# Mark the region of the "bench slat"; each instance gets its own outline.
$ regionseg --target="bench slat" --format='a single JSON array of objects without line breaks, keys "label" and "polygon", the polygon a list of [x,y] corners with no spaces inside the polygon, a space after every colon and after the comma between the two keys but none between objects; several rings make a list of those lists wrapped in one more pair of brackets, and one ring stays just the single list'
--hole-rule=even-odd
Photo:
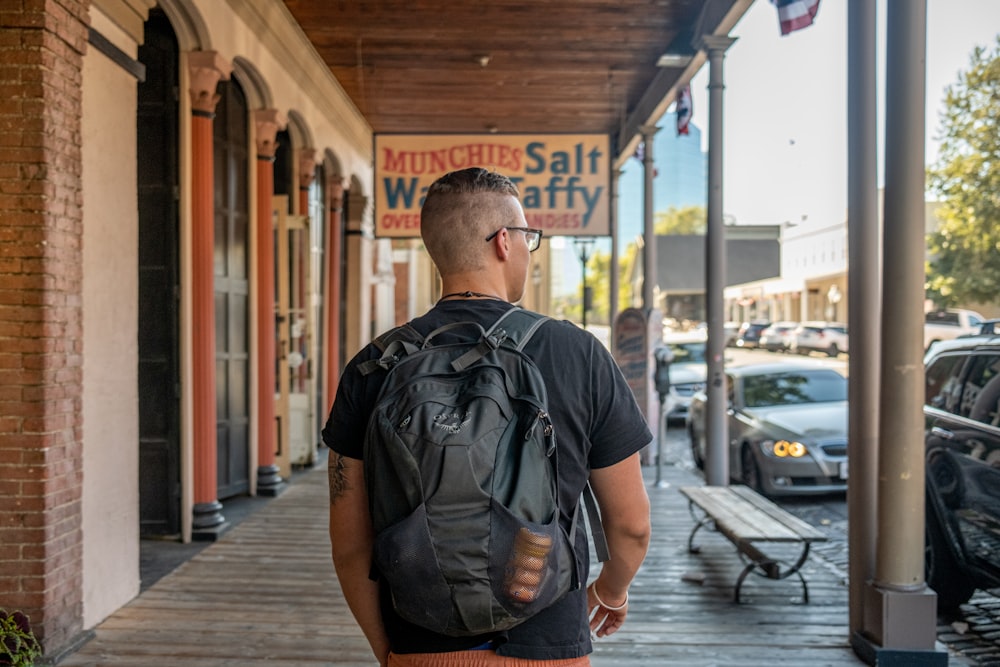
[{"label": "bench slat", "polygon": [[[689,552],[697,551],[693,541],[698,530],[705,526],[712,526],[734,544],[740,553],[750,559],[738,578],[734,591],[734,602],[741,603],[740,591],[747,575],[753,572],[771,579],[783,579],[795,574],[801,583],[804,603],[809,602],[808,587],[801,570],[809,554],[811,543],[828,539],[821,531],[792,515],[746,486],[737,485],[730,487],[680,487],[681,493],[706,514],[706,518],[698,519],[688,541]],[[793,563],[772,559],[754,545],[755,542],[794,543],[802,545],[798,559]]]},{"label": "bench slat", "polygon": [[735,542],[818,542],[827,540],[826,535],[812,526],[795,517],[747,487],[738,485],[730,487],[681,487],[681,492],[715,520],[718,530]]}]

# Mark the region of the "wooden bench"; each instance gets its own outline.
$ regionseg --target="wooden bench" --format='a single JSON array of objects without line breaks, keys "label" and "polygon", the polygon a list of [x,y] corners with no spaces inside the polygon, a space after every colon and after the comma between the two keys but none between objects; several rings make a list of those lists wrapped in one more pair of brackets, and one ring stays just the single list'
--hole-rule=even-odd
[{"label": "wooden bench", "polygon": [[[826,535],[814,527],[787,512],[746,486],[735,485],[726,487],[681,487],[680,492],[688,498],[690,511],[696,522],[688,541],[689,553],[698,553],[701,549],[694,544],[694,536],[704,525],[714,529],[733,543],[746,566],[737,579],[734,595],[735,602],[740,603],[740,593],[743,582],[751,572],[770,579],[783,579],[795,574],[802,584],[804,604],[809,601],[807,584],[800,570],[808,558],[811,543],[827,541]],[[761,543],[781,543],[802,544],[801,551],[796,561],[791,565],[768,556],[757,547]],[[702,512],[700,517],[695,508]]]}]

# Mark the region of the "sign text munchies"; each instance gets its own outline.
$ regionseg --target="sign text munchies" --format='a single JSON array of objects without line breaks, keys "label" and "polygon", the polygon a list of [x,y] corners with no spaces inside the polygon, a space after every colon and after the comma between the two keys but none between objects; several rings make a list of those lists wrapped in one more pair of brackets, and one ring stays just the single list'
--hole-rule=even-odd
[{"label": "sign text munchies", "polygon": [[377,236],[410,237],[419,236],[419,212],[427,189],[436,178],[450,171],[478,166],[509,176],[518,186],[528,226],[543,229],[547,235],[593,236],[610,234],[608,185],[610,174],[609,141],[604,135],[375,135],[375,202],[376,232]]}]

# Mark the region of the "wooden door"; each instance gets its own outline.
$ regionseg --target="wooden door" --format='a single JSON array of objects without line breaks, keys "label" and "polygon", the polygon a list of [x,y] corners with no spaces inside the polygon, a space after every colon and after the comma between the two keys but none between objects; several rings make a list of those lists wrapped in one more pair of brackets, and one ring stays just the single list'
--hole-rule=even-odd
[{"label": "wooden door", "polygon": [[214,244],[217,435],[217,491],[219,499],[249,492],[249,408],[250,404],[249,309],[249,280],[248,109],[244,94],[235,79],[220,84],[221,97],[214,122],[215,214]]},{"label": "wooden door", "polygon": [[277,363],[276,412],[278,416],[278,448],[276,460],[283,477],[290,474],[292,465],[304,465],[313,463],[315,438],[313,431],[314,390],[313,374],[314,366],[311,359],[313,312],[311,305],[311,252],[308,216],[287,214],[287,199],[283,196],[275,196],[275,272]]},{"label": "wooden door", "polygon": [[137,131],[138,241],[138,329],[139,475],[140,530],[142,535],[174,535],[180,532],[180,472],[179,326],[178,133],[178,105],[177,98],[179,49],[172,27],[162,11],[152,10],[146,23],[144,40],[137,57],[146,66],[146,79],[138,85]]}]

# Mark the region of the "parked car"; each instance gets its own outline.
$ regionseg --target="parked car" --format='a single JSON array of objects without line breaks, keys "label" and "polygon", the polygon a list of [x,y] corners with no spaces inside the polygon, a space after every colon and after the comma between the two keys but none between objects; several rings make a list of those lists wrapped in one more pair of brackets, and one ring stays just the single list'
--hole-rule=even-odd
[{"label": "parked car", "polygon": [[973,334],[978,333],[985,318],[977,312],[964,309],[947,309],[943,310],[932,311],[925,313],[924,336],[924,349],[928,350],[932,344],[941,341],[954,339],[964,334]]},{"label": "parked car", "polygon": [[939,609],[950,610],[969,600],[975,590],[1000,587],[1000,336],[979,336],[936,343],[925,355],[925,458],[926,484],[925,563],[927,584],[937,592]]},{"label": "parked car", "polygon": [[[733,367],[726,370],[729,404],[727,409],[730,478],[743,483],[768,496],[821,494],[845,491],[847,481],[847,379],[835,370],[804,360]],[[706,393],[701,391],[692,398],[686,422],[695,462],[700,468],[704,466],[706,443],[705,431]]]},{"label": "parked car", "polygon": [[1000,319],[994,318],[983,320],[979,325],[978,330],[973,333],[962,334],[959,338],[964,338],[972,336],[985,336],[1000,335]]},{"label": "parked car", "polygon": [[735,347],[741,324],[740,323],[734,322],[724,322],[724,347]]},{"label": "parked car", "polygon": [[838,322],[808,321],[800,324],[794,331],[790,345],[790,350],[800,354],[808,354],[815,351],[824,353],[835,358],[840,352],[849,352],[847,325]]},{"label": "parked car", "polygon": [[667,420],[682,419],[686,416],[692,396],[699,391],[704,390],[707,373],[706,358],[706,333],[702,332],[664,334],[664,343],[673,351],[673,360],[669,367],[670,387],[667,402],[672,406],[666,416]]},{"label": "parked car", "polygon": [[758,341],[759,348],[771,351],[787,352],[790,348],[798,323],[786,321],[784,322],[776,322],[763,330]]},{"label": "parked car", "polygon": [[747,348],[756,348],[761,332],[771,324],[770,321],[762,321],[744,322],[738,331],[735,343],[736,347]]}]

